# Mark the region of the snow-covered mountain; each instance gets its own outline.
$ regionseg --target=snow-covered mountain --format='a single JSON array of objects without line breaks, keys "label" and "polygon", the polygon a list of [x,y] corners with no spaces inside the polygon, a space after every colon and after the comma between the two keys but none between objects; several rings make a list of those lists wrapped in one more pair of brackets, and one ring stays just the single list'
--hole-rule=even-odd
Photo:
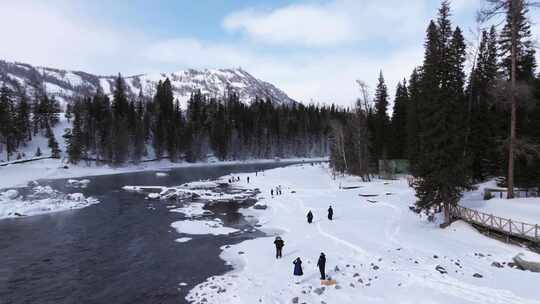
[{"label": "snow-covered mountain", "polygon": [[[152,96],[159,80],[163,80],[168,77],[172,84],[174,94],[184,108],[192,92],[199,90],[209,96],[222,96],[230,88],[239,94],[241,101],[248,103],[252,102],[256,97],[263,98],[269,97],[274,102],[280,104],[288,104],[296,102],[282,91],[269,83],[258,79],[242,69],[214,69],[196,70],[192,69],[171,73],[145,74],[130,76],[124,76],[130,94],[137,94],[141,91],[148,96]],[[72,71],[33,66],[25,63],[9,62],[0,60],[0,85],[6,84],[13,88],[20,88],[25,87],[29,90],[44,87],[48,93],[54,95],[63,105],[78,94],[93,93],[100,87],[106,94],[110,94],[116,76],[101,76],[79,71]]]}]

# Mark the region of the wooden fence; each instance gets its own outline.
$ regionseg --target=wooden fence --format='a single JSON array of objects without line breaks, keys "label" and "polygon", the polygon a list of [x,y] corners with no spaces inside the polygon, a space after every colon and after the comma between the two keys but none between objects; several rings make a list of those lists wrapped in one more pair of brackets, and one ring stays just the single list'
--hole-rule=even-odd
[{"label": "wooden fence", "polygon": [[480,212],[476,210],[467,208],[460,206],[453,206],[450,210],[451,217],[457,219],[461,219],[467,222],[481,226],[504,234],[508,236],[514,236],[520,238],[529,240],[540,244],[540,226],[537,224],[531,224],[512,220]]}]

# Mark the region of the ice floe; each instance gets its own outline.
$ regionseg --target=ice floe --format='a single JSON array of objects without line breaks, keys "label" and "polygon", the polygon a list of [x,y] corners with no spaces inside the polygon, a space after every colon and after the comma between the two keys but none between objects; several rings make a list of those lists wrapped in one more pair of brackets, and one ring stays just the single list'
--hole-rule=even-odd
[{"label": "ice floe", "polygon": [[69,179],[67,182],[68,185],[72,187],[79,188],[86,188],[90,182],[90,180],[88,179],[76,180],[78,179]]},{"label": "ice floe", "polygon": [[86,197],[81,193],[75,193],[65,194],[55,190],[48,186],[36,186],[31,189],[31,193],[25,196],[19,195],[18,191],[13,189],[0,193],[0,219],[36,215],[74,209],[80,209],[100,202],[96,199],[91,197]]},{"label": "ice floe", "polygon": [[171,227],[175,229],[179,233],[195,235],[224,235],[236,232],[239,230],[232,228],[228,227],[224,227],[222,221],[218,219],[213,220],[188,220],[178,221],[171,224]]},{"label": "ice floe", "polygon": [[183,237],[181,238],[177,238],[175,241],[179,243],[185,243],[190,241],[191,240],[193,239],[189,237]]}]

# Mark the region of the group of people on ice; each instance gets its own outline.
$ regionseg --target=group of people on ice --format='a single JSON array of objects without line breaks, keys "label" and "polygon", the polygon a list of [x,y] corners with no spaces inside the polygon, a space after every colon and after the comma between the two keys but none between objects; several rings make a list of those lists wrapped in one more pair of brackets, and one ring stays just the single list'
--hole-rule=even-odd
[{"label": "group of people on ice", "polygon": [[[326,258],[325,254],[321,251],[317,264],[320,272],[320,276],[321,280],[325,280],[326,278],[325,268],[326,264]],[[282,258],[282,250],[285,244],[281,237],[277,236],[274,241],[274,244],[276,248],[276,259]],[[303,274],[302,265],[302,261],[300,257],[298,257],[293,261],[294,267],[293,275],[298,276],[302,276]],[[332,206],[329,206],[328,211],[328,219],[333,221],[333,216],[334,212]],[[307,220],[310,225],[313,221],[313,214],[310,209],[307,215]]]},{"label": "group of people on ice", "polygon": [[[329,206],[328,210],[328,214],[327,216],[329,220],[333,220],[333,214],[334,212],[332,206]],[[310,225],[313,221],[313,217],[314,218],[313,214],[310,209],[309,212],[307,214],[307,221]]]},{"label": "group of people on ice", "polygon": [[238,182],[240,181],[240,177],[231,176],[228,180],[228,183]]},{"label": "group of people on ice", "polygon": [[[326,257],[325,255],[322,251],[317,262],[317,267],[319,268],[320,274],[320,279],[322,280],[326,280],[325,268],[326,264]],[[293,274],[296,276],[301,276],[303,275],[302,262],[299,256],[293,262],[294,266],[294,270]]]},{"label": "group of people on ice", "polygon": [[270,193],[273,198],[274,194],[274,192],[276,196],[278,195],[282,195],[282,189],[281,185],[277,185],[275,189],[273,188],[271,188]]}]

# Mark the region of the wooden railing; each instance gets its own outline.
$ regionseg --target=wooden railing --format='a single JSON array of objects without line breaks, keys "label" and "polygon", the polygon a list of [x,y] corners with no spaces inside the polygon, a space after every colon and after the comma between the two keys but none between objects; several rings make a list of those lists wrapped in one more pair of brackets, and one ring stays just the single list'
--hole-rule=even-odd
[{"label": "wooden railing", "polygon": [[481,212],[460,206],[453,206],[450,210],[451,216],[456,219],[461,219],[467,222],[482,226],[489,229],[500,232],[508,236],[514,236],[520,238],[529,240],[540,244],[540,226],[537,224],[531,224],[504,218]]}]

